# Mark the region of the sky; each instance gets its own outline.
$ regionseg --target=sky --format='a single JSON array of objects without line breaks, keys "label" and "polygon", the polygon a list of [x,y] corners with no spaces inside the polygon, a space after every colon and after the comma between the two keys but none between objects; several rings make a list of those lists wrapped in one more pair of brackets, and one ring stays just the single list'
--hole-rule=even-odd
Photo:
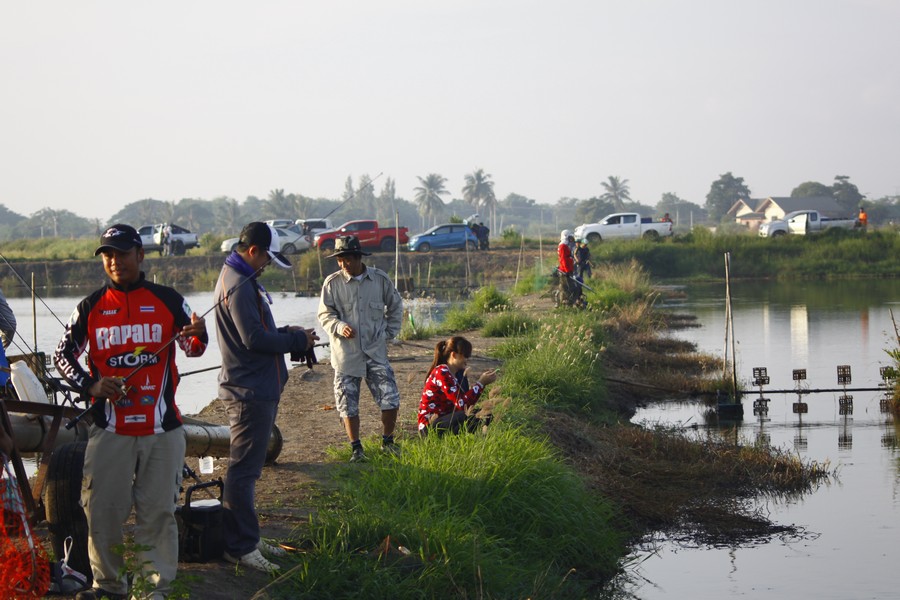
[{"label": "sky", "polygon": [[847,175],[869,199],[900,194],[900,2],[896,0],[359,0],[304,1],[158,0],[153,2],[0,0],[0,204],[25,216],[47,207],[105,221],[127,204],[147,197],[162,200],[265,197],[274,189],[315,197],[339,198],[349,177],[376,176],[376,192],[390,176],[400,197],[411,200],[420,178],[434,172],[445,177],[452,198],[460,198],[465,175],[481,168],[492,177],[498,199],[514,193],[551,205],[563,197],[586,199],[601,193],[609,175],[628,180],[633,199],[654,206],[667,191],[702,206],[713,181],[728,171],[743,179],[754,197],[786,196],[804,180],[831,184],[836,175]]}]

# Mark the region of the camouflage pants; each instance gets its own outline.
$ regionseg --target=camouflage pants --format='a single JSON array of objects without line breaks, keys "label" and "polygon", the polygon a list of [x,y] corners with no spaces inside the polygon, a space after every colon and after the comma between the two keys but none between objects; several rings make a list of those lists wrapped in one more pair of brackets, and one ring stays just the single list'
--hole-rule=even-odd
[{"label": "camouflage pants", "polygon": [[[383,411],[399,408],[400,402],[399,392],[392,367],[386,363],[380,363],[367,358],[365,380],[376,404]],[[360,383],[363,378],[344,374],[336,371],[334,377],[334,391],[336,408],[341,418],[359,416]]]}]

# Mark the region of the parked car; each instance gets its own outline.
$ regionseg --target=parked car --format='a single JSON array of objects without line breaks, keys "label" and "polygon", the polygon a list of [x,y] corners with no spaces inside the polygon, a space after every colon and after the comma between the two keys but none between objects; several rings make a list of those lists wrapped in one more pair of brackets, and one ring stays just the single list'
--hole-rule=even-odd
[{"label": "parked car", "polygon": [[422,233],[414,235],[409,238],[408,249],[415,252],[428,252],[432,250],[449,248],[458,249],[465,249],[467,244],[470,251],[478,250],[478,239],[467,224],[458,224],[444,224],[433,227]]},{"label": "parked car", "polygon": [[673,235],[673,224],[669,221],[654,222],[650,217],[643,218],[637,213],[615,213],[604,217],[599,223],[579,225],[574,231],[575,239],[585,239],[590,242],[598,242],[605,239],[656,239]]},{"label": "parked car", "polygon": [[[294,224],[289,227],[284,228],[274,227],[278,234],[281,245],[281,252],[284,254],[295,254],[309,249],[310,245],[299,226]],[[239,241],[240,237],[235,237],[224,240],[220,247],[222,252],[230,253],[235,250]]]},{"label": "parked car", "polygon": [[816,210],[800,210],[787,213],[781,220],[776,220],[761,224],[758,231],[759,237],[779,237],[790,233],[803,235],[820,232],[830,228],[838,228],[851,229],[857,226],[858,222],[856,218],[833,218],[827,217]]},{"label": "parked car", "polygon": [[323,251],[330,251],[334,249],[337,237],[349,235],[356,236],[363,250],[372,250],[393,251],[400,244],[408,244],[408,229],[404,227],[391,227],[381,228],[376,220],[357,220],[346,222],[338,228],[325,231],[315,235],[312,245]]},{"label": "parked car", "polygon": [[273,219],[265,221],[265,223],[273,227],[280,228],[286,228],[291,226],[296,223],[290,219]]},{"label": "parked car", "polygon": [[[175,224],[171,224],[172,240],[172,253],[175,255],[184,255],[187,249],[199,247],[199,238],[197,234]],[[159,224],[146,225],[139,228],[138,232],[141,237],[144,251],[158,251],[161,256],[164,250],[162,242],[162,229],[167,225],[163,223]]]}]

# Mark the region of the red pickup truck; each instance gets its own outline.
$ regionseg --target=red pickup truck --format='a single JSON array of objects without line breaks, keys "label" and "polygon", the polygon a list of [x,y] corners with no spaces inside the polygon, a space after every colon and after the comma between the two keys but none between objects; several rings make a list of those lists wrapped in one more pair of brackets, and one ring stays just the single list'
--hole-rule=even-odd
[{"label": "red pickup truck", "polygon": [[408,227],[402,227],[398,229],[394,227],[380,228],[376,220],[357,220],[347,222],[337,228],[321,232],[315,235],[313,245],[321,251],[330,251],[334,249],[336,237],[350,235],[355,236],[359,239],[361,246],[364,250],[372,250],[393,251],[398,244],[408,244]]}]

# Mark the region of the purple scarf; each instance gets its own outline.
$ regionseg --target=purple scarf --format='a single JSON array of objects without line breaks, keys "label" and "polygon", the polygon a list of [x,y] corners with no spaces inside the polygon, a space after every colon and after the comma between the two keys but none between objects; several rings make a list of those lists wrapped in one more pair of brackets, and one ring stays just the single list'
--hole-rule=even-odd
[{"label": "purple scarf", "polygon": [[261,296],[265,298],[270,305],[274,303],[270,295],[258,281],[257,278],[258,272],[253,270],[251,266],[245,261],[241,255],[234,251],[225,259],[225,264],[231,267],[245,277],[253,279],[253,282]]}]

